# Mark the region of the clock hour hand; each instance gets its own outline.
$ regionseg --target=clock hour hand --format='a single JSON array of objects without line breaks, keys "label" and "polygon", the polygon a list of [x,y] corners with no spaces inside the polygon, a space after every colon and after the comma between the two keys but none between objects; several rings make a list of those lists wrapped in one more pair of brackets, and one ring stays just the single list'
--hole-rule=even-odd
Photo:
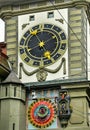
[{"label": "clock hour hand", "polygon": [[37,35],[38,31],[39,30],[33,30],[29,32],[31,33],[29,34],[35,35],[39,42],[41,42],[41,41]]}]

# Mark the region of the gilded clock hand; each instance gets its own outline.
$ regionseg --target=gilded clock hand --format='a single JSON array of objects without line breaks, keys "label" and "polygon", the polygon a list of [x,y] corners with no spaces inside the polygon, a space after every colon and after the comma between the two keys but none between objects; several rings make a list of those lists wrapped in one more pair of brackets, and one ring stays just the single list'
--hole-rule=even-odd
[{"label": "gilded clock hand", "polygon": [[37,45],[33,47],[32,48],[28,47],[28,51],[30,51],[38,47],[40,45]]},{"label": "gilded clock hand", "polygon": [[34,30],[30,31],[30,34],[35,35],[39,42],[38,45],[37,45],[32,48],[27,47],[30,48],[28,50],[30,51],[38,47],[38,46],[43,47],[44,46],[44,42],[40,40],[38,36],[37,37],[38,30]]},{"label": "gilded clock hand", "polygon": [[44,48],[44,44],[45,45],[43,41],[39,43],[37,43],[39,44],[31,48],[28,46],[28,50],[30,51],[38,47],[39,45],[40,48]]},{"label": "gilded clock hand", "polygon": [[31,48],[28,46],[22,45],[24,46],[20,46],[18,47],[25,49],[23,48],[27,48],[29,52],[30,51],[33,49],[34,49],[40,45],[35,46],[32,48]]},{"label": "gilded clock hand", "polygon": [[51,38],[55,39],[57,37],[55,35],[53,36],[44,42],[45,43],[51,40],[53,39]]},{"label": "gilded clock hand", "polygon": [[37,35],[38,31],[39,30],[33,30],[29,32],[31,33],[29,34],[35,35],[39,42],[41,42],[41,41]]},{"label": "gilded clock hand", "polygon": [[41,42],[41,41],[37,35],[35,35],[39,42]]},{"label": "gilded clock hand", "polygon": [[38,30],[35,30],[30,32],[32,35],[35,35],[39,42],[37,46],[33,47],[36,48],[38,46],[43,47],[45,45],[43,41],[40,40],[37,34],[38,32]]}]

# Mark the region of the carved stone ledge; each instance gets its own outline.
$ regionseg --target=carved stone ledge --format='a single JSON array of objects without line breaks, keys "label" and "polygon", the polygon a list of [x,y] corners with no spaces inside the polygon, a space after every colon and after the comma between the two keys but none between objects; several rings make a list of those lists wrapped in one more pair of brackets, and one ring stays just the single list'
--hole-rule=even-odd
[{"label": "carved stone ledge", "polygon": [[[51,3],[50,5],[43,6],[45,5],[34,7],[36,8],[27,8],[21,9],[21,8],[23,4],[23,1],[22,4],[18,4],[17,2],[17,6],[19,8],[15,10],[16,5],[10,4],[12,5],[7,6],[7,4],[5,7],[5,5],[1,7],[0,8],[0,16],[2,19],[5,18],[10,18],[11,16],[15,17],[14,16],[22,15],[20,14],[24,15],[22,14],[33,13],[42,11],[51,10],[57,9],[58,11],[58,9],[71,8],[73,7],[80,8],[84,7],[88,13],[89,11],[89,2],[87,1],[68,1],[70,2],[66,2],[56,3],[55,4]],[[27,2],[25,5],[26,7]]]}]

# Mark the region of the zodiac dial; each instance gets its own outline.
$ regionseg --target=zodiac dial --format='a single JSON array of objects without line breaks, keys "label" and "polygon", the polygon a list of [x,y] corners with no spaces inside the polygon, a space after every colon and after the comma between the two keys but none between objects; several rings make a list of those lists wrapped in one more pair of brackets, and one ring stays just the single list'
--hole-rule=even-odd
[{"label": "zodiac dial", "polygon": [[50,126],[55,120],[56,116],[55,111],[56,111],[56,107],[54,103],[50,100],[48,99],[38,99],[38,100],[34,102],[29,106],[28,113],[28,119],[29,121],[32,125],[37,127],[38,128],[45,128]]}]

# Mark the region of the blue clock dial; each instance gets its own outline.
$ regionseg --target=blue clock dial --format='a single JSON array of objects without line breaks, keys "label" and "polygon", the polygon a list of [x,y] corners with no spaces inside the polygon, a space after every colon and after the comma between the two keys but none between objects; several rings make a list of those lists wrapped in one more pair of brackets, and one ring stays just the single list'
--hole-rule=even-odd
[{"label": "blue clock dial", "polygon": [[42,63],[45,66],[51,65],[52,64],[56,62],[54,61],[56,61],[64,54],[67,47],[67,41],[66,36],[63,30],[59,27],[55,25],[51,24],[41,24],[43,25],[39,24],[41,25],[37,25],[33,27],[28,30],[27,31],[23,36],[21,39],[19,46],[19,50],[21,58],[25,63],[31,66],[37,67],[41,65]]}]

